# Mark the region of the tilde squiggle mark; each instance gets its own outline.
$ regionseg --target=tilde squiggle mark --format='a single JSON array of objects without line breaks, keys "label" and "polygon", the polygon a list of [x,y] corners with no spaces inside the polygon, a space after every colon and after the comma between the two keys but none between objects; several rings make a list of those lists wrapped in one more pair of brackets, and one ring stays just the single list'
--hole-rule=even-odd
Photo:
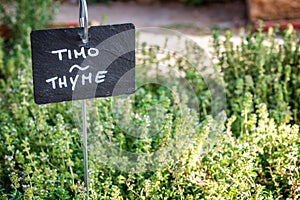
[{"label": "tilde squiggle mark", "polygon": [[69,71],[70,73],[76,68],[82,71],[83,71],[87,70],[90,66],[89,65],[85,67],[81,67],[78,65],[73,65],[70,69]]}]

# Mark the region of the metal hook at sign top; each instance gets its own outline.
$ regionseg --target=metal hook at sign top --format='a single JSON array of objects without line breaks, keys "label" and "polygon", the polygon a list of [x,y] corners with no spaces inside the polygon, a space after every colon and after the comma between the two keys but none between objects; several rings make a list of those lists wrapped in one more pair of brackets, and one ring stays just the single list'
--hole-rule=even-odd
[{"label": "metal hook at sign top", "polygon": [[83,43],[87,43],[88,41],[88,13],[86,0],[80,0],[80,6],[79,17],[79,21],[80,27],[83,27],[84,28],[84,32],[82,40],[83,40]]}]

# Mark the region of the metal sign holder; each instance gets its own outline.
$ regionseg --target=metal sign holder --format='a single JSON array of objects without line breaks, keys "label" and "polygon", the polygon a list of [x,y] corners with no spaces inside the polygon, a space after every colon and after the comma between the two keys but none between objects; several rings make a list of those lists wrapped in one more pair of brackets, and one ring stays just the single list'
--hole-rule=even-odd
[{"label": "metal sign holder", "polygon": [[[87,135],[87,126],[86,107],[86,100],[82,100],[82,128],[83,134],[84,160],[84,179],[86,190],[86,199],[88,200],[89,198],[89,190],[88,181],[89,183],[88,174],[89,176],[88,167],[88,154]],[[83,37],[82,39],[83,43],[87,43],[89,38],[88,37],[88,13],[86,0],[80,0],[79,4],[80,9],[79,14],[79,21],[80,27],[84,28],[84,32]]]}]

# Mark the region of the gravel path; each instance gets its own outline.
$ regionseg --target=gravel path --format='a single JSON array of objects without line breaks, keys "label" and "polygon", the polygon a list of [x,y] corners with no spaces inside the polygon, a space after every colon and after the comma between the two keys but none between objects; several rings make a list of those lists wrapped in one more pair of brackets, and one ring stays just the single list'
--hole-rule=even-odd
[{"label": "gravel path", "polygon": [[[108,5],[102,4],[88,4],[89,20],[92,21],[101,22],[103,16],[105,16],[106,20],[105,24],[134,23],[137,29],[141,29],[149,27],[155,27],[166,28],[178,31],[190,39],[198,43],[200,47],[210,52],[212,39],[211,34],[211,29],[227,30],[225,29],[237,30],[241,27],[245,26],[246,20],[246,12],[245,5],[240,1],[235,1],[235,2],[223,4],[213,4],[195,8],[196,7],[188,7],[177,3],[159,4],[149,5],[137,4],[133,2],[112,2]],[[60,10],[56,18],[56,22],[78,22],[79,9],[77,4],[65,3],[61,5]],[[167,35],[158,33],[159,34],[145,34],[142,36],[145,41],[164,41],[168,37]],[[238,37],[234,37],[232,41],[239,41]]]},{"label": "gravel path", "polygon": [[[108,5],[102,4],[89,4],[88,6],[89,16],[90,20],[101,22],[102,16],[106,16],[107,20],[106,23],[110,24],[123,23],[129,22],[133,23],[138,27],[164,27],[178,30],[184,33],[196,34],[197,35],[200,33],[205,34],[209,33],[211,29],[235,29],[244,26],[246,22],[246,11],[244,3],[240,1],[235,1],[235,2],[223,4],[213,4],[200,7],[188,7],[181,4],[175,3],[147,5],[139,4],[132,2],[112,2]],[[60,10],[56,18],[56,22],[71,22],[78,21],[78,4],[65,3],[61,5]]]}]

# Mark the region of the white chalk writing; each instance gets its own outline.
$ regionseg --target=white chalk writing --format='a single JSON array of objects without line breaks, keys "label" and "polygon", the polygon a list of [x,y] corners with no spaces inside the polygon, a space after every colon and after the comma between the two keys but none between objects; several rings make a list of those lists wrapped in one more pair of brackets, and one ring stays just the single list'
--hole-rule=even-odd
[{"label": "white chalk writing", "polygon": [[[46,81],[53,90],[71,87],[72,91],[74,91],[77,84],[81,84],[83,86],[90,84],[99,84],[105,81],[107,71],[97,71],[95,75],[91,72],[87,72],[71,76],[64,75],[52,77],[47,79]],[[78,49],[67,49],[67,48],[55,50],[54,50],[49,53],[56,55],[59,61],[64,61],[62,60],[67,59],[69,60],[82,58],[84,59],[88,57],[86,56],[94,57],[99,56],[100,51],[96,48],[88,48],[82,47]],[[81,71],[85,71],[89,69],[90,67],[89,65],[84,67],[77,64],[73,64],[68,71],[70,73],[76,72],[76,70]]]},{"label": "white chalk writing", "polygon": [[82,46],[79,50],[73,49],[75,50],[66,49],[62,49],[51,51],[51,54],[54,54],[58,56],[58,60],[62,61],[64,58],[64,57],[70,60],[75,59],[77,59],[81,57],[85,59],[87,56],[94,57],[98,56],[100,52],[99,51],[97,48],[90,48],[86,51],[87,50],[83,47]]},{"label": "white chalk writing", "polygon": [[[46,80],[47,83],[51,83],[52,89],[63,88],[67,88],[69,84],[70,85],[72,86],[72,91],[74,91],[77,83],[81,82],[81,85],[93,84],[97,84],[101,83],[105,81],[105,74],[108,72],[106,71],[98,71],[94,76],[91,72],[86,74],[77,75],[74,77],[69,77],[67,78],[66,76],[58,77],[57,76]],[[81,81],[77,81],[80,79],[81,79]]]}]

